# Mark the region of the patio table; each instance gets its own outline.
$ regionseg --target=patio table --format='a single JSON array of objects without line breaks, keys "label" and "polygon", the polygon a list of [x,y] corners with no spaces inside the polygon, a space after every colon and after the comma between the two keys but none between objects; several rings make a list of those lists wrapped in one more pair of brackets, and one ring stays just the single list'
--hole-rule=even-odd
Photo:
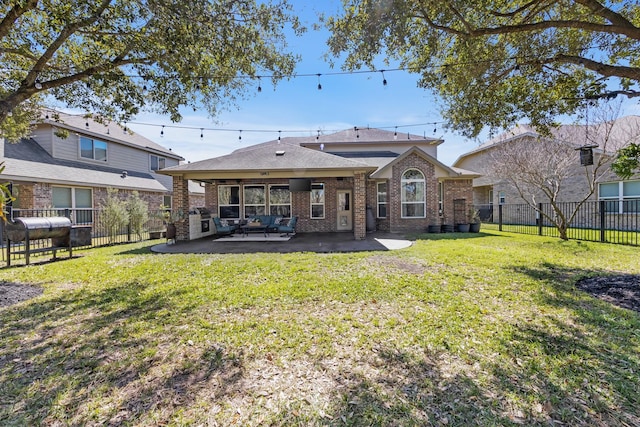
[{"label": "patio table", "polygon": [[247,236],[250,232],[263,232],[265,237],[268,237],[268,226],[266,225],[243,225],[239,228],[243,231],[242,232],[243,237]]}]

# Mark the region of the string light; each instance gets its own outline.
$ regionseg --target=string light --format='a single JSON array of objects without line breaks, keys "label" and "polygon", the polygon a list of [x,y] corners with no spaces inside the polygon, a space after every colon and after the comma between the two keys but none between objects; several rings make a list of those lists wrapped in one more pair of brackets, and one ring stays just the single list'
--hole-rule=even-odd
[{"label": "string light", "polygon": [[282,141],[281,140],[281,132],[279,129],[278,134],[278,142]]},{"label": "string light", "polygon": [[37,90],[41,90],[42,89],[42,85],[39,80],[36,80],[34,85]]},{"label": "string light", "polygon": [[262,91],[261,82],[261,76],[257,76],[258,80],[258,84],[257,91],[260,93]]},{"label": "string light", "polygon": [[238,140],[241,141],[242,139],[242,130],[239,130],[239,135]]},{"label": "string light", "polygon": [[200,137],[202,140],[203,136],[203,128],[200,128]]},{"label": "string light", "polygon": [[384,75],[384,71],[386,70],[380,70],[380,71],[382,75],[383,79],[382,84],[383,82],[383,86],[387,86],[387,81]]},{"label": "string light", "polygon": [[318,90],[322,90],[322,86],[320,82],[320,78],[321,74],[319,72],[317,75],[318,79],[318,83],[317,88]]},{"label": "string light", "polygon": [[[261,129],[257,128],[253,129],[222,128],[208,127],[199,127],[179,125],[168,125],[133,121],[132,124],[143,126],[155,126],[161,128],[160,135],[164,137],[165,127],[170,128],[186,130],[195,130],[217,132],[236,132],[240,133],[239,139],[242,139],[242,132],[261,133],[278,133],[279,138],[283,133],[308,134],[316,131],[316,140],[319,140],[321,130],[297,129],[284,130],[266,129]],[[386,130],[394,129],[393,137],[397,139],[399,128],[405,128],[435,126],[434,130],[437,130],[437,125],[445,123],[444,121],[435,121],[402,125],[388,126],[376,126],[375,129]],[[325,131],[330,133],[343,131],[343,129],[325,129]],[[358,132],[361,128],[354,126],[354,131]],[[123,124],[127,127],[127,121]]]}]

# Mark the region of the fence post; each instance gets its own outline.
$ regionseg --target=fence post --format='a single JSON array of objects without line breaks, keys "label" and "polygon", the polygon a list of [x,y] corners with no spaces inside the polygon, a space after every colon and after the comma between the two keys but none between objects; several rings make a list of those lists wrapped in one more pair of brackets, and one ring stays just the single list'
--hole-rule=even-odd
[{"label": "fence post", "polygon": [[499,227],[499,231],[502,231],[503,221],[503,206],[504,205],[500,204],[498,206],[498,213]]},{"label": "fence post", "polygon": [[536,212],[537,216],[538,228],[538,235],[541,236],[543,235],[543,217],[542,213],[543,205],[542,203],[538,203],[538,211]]},{"label": "fence post", "polygon": [[599,201],[600,215],[600,239],[601,243],[606,241],[605,232],[605,213],[606,201],[602,200]]}]

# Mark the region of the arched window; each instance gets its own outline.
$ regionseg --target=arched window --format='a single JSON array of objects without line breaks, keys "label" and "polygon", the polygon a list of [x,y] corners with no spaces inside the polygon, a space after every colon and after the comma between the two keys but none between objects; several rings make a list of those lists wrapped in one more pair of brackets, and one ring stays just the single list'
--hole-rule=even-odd
[{"label": "arched window", "polygon": [[401,187],[401,199],[402,209],[401,218],[425,218],[426,214],[426,191],[425,178],[423,173],[416,169],[409,169],[402,174]]}]

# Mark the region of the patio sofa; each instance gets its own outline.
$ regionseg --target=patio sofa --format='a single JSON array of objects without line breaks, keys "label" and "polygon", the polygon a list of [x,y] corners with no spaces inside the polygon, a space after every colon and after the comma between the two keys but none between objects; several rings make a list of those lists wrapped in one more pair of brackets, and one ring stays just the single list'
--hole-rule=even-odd
[{"label": "patio sofa", "polygon": [[229,223],[228,224],[226,220],[222,220],[218,217],[213,217],[213,221],[216,229],[216,235],[229,235],[234,233],[239,227],[235,224]]}]

